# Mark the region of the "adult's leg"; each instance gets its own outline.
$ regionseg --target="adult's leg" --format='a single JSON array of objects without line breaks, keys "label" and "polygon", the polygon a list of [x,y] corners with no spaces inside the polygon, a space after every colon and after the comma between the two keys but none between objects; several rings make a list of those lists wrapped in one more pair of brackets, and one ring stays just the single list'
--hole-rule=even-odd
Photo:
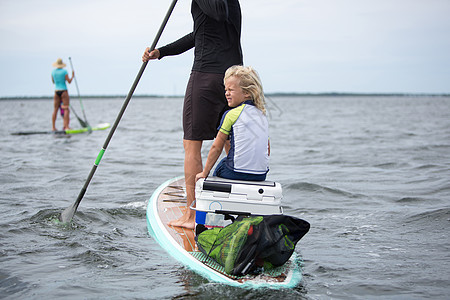
[{"label": "adult's leg", "polygon": [[68,91],[64,91],[61,96],[62,100],[63,103],[61,107],[64,109],[63,124],[64,130],[69,129],[70,129],[69,125],[70,119],[70,109],[69,111],[70,104],[69,100],[70,102]]},{"label": "adult's leg", "polygon": [[56,123],[57,113],[59,109],[61,103],[61,99],[59,95],[55,92],[54,95],[54,110],[52,114],[52,130],[55,131],[56,131]]},{"label": "adult's leg", "polygon": [[195,212],[189,208],[193,202],[195,198],[195,176],[203,170],[201,154],[202,141],[190,140],[183,140],[183,144],[185,152],[184,170],[185,174],[186,193],[187,199],[187,211],[180,219],[169,222],[168,225],[189,228],[194,230],[195,224]]},{"label": "adult's leg", "polygon": [[221,117],[221,113],[226,105],[227,102],[224,95],[223,79],[223,75],[217,74],[204,73],[192,71],[186,90],[183,108],[183,129],[184,135],[183,144],[185,152],[185,160],[184,165],[187,200],[187,212],[180,219],[170,222],[169,225],[190,228],[195,228],[195,211],[188,209],[195,198],[195,176],[203,170],[201,154],[202,140],[213,140],[217,133],[217,127]]}]

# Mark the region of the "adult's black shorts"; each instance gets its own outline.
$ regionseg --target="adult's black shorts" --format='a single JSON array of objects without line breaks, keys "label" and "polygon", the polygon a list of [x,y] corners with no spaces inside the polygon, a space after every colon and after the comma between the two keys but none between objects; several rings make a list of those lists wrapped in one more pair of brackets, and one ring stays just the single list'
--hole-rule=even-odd
[{"label": "adult's black shorts", "polygon": [[224,112],[229,109],[225,96],[223,80],[223,74],[207,73],[192,71],[187,87],[184,100],[183,115],[184,140],[211,140],[215,138],[220,121]]}]

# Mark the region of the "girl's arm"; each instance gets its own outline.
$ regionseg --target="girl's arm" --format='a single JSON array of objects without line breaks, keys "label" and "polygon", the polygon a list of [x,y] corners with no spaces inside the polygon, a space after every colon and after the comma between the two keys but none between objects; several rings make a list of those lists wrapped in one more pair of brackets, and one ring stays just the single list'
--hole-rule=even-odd
[{"label": "girl's arm", "polygon": [[206,178],[209,174],[214,165],[222,152],[226,141],[227,141],[228,135],[225,134],[219,131],[214,141],[208,154],[207,160],[204,168],[202,172],[196,175],[196,181],[201,178]]},{"label": "girl's arm", "polygon": [[229,152],[231,148],[230,140],[228,138],[225,142],[225,145],[224,146],[226,155],[228,155]]}]

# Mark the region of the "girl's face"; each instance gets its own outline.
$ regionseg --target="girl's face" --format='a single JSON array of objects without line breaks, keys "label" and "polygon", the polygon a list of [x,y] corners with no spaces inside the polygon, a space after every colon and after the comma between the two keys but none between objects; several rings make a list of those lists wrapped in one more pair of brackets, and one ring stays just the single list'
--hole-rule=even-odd
[{"label": "girl's face", "polygon": [[248,93],[244,93],[242,89],[239,84],[240,83],[240,79],[234,76],[232,76],[225,80],[225,94],[228,104],[229,107],[234,107],[238,106],[243,102],[246,100],[250,99],[250,95]]}]

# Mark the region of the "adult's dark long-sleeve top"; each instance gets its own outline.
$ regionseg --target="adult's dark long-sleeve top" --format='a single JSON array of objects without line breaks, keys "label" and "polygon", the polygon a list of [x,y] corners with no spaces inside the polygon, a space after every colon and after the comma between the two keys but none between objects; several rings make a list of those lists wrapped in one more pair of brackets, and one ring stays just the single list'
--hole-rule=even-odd
[{"label": "adult's dark long-sleeve top", "polygon": [[192,0],[191,11],[194,23],[194,28],[192,32],[172,43],[160,48],[160,59],[165,56],[176,55],[180,54],[194,47],[194,62],[191,70],[210,73],[224,73],[229,66],[243,64],[242,52],[240,43],[241,29],[241,12],[240,5],[238,0]]}]

